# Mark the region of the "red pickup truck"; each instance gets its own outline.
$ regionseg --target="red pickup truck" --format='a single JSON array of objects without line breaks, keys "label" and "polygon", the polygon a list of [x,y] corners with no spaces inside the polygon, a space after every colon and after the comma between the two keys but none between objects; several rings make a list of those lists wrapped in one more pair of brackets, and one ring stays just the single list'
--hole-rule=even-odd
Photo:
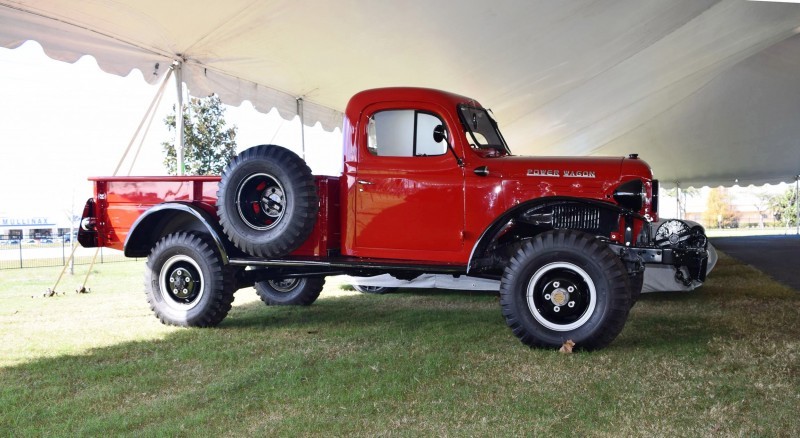
[{"label": "red pickup truck", "polygon": [[367,276],[388,273],[405,280],[427,272],[501,279],[501,308],[508,325],[522,342],[533,347],[556,347],[570,339],[583,349],[603,348],[619,334],[640,291],[645,264],[661,263],[675,266],[676,277],[684,281],[704,281],[707,256],[704,230],[673,220],[653,231],[650,224],[657,219],[658,184],[648,165],[634,154],[624,158],[520,157],[512,154],[490,112],[473,99],[441,91],[416,88],[384,88],[356,93],[347,106],[343,125],[344,169],[340,177],[314,176],[304,161],[288,149],[273,145],[253,146],[235,157],[219,177],[95,177],[95,195],[85,206],[78,240],[86,247],[105,246],[120,249],[129,257],[147,257],[146,285],[149,303],[156,316],[164,323],[188,326],[216,326],[227,316],[236,290],[253,285],[266,304],[311,304],[319,295],[326,276],[344,274]]}]

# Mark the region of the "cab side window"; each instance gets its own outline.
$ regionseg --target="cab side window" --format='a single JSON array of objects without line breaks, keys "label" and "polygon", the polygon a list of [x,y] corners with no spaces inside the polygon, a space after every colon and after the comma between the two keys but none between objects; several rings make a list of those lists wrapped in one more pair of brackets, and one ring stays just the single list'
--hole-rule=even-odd
[{"label": "cab side window", "polygon": [[368,150],[375,156],[396,157],[433,156],[446,154],[447,149],[446,141],[435,142],[433,136],[434,128],[445,123],[440,118],[430,113],[413,110],[387,110],[375,113],[369,120],[368,131]]}]

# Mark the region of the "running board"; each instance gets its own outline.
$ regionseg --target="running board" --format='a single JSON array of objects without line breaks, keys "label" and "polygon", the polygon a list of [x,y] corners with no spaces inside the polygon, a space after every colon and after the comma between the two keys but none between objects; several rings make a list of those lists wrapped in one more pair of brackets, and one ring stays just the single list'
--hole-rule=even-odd
[{"label": "running board", "polygon": [[411,271],[423,273],[466,274],[467,266],[458,264],[427,264],[411,263],[403,260],[351,258],[319,259],[303,259],[299,258],[281,259],[235,258],[230,258],[228,265],[262,268],[325,268],[333,270],[383,270],[387,272],[396,271]]}]

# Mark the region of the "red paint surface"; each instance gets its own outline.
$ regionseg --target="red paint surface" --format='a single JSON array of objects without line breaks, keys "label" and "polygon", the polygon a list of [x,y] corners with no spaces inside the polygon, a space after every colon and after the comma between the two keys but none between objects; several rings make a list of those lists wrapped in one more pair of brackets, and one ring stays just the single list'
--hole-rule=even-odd
[{"label": "red paint surface", "polygon": [[[471,149],[455,109],[460,104],[481,107],[476,101],[466,97],[434,90],[409,88],[391,88],[365,91],[355,95],[347,106],[343,128],[344,150],[344,170],[341,178],[317,177],[321,206],[316,227],[306,243],[293,254],[323,256],[330,250],[340,249],[342,255],[362,257],[466,264],[477,240],[492,221],[513,206],[532,199],[550,196],[568,196],[593,199],[614,203],[613,191],[622,183],[632,179],[643,179],[649,195],[641,213],[658,219],[650,204],[652,173],[645,161],[628,158],[606,158],[487,156],[486,151]],[[130,177],[126,178],[94,178],[100,214],[98,221],[102,245],[121,249],[131,225],[147,209],[161,202],[190,201],[214,214],[218,177]],[[459,167],[453,154],[423,157],[377,157],[367,151],[367,122],[375,112],[388,109],[416,109],[435,114],[444,121],[456,154],[464,160],[464,167]],[[567,172],[593,172],[594,178],[568,177]],[[483,166],[489,169],[489,176],[477,176],[473,170]],[[633,235],[637,235],[643,223],[636,221]],[[620,225],[620,235],[624,235],[624,228]],[[547,175],[557,171],[560,176]]]}]

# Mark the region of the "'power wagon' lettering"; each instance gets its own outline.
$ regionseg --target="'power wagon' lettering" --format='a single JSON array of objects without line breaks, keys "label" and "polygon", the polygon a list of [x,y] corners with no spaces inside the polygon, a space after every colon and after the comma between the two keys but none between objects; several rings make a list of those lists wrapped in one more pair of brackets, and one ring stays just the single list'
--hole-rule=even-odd
[{"label": "'power wagon' lettering", "polygon": [[533,176],[556,177],[560,177],[560,174],[558,170],[546,169],[528,169],[527,176]]},{"label": "'power wagon' lettering", "polygon": [[568,171],[570,170],[563,171],[551,169],[527,169],[527,176],[552,177],[562,177],[583,178],[596,178],[596,173],[593,171]]}]

